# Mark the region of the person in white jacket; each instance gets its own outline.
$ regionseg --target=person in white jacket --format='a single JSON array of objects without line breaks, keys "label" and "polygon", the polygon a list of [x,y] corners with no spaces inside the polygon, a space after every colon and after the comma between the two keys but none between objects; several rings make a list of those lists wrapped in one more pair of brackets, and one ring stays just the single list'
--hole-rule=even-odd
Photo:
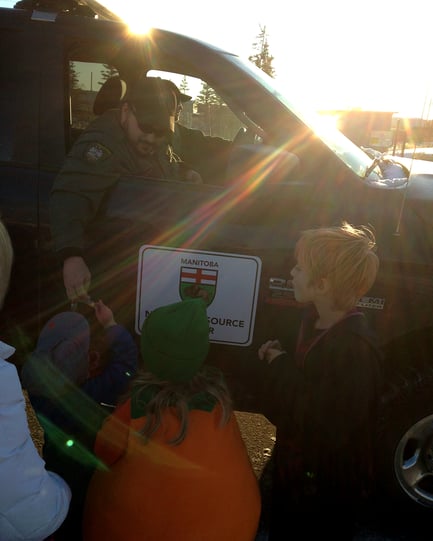
[{"label": "person in white jacket", "polygon": [[[45,469],[45,464],[34,444],[29,431],[24,398],[16,366],[6,360],[13,355],[15,349],[0,340],[0,523],[0,541],[42,541],[55,532],[63,522],[67,514],[71,498],[71,492],[66,482],[58,475]],[[0,310],[8,288],[13,258],[13,251],[8,232],[0,220]]]}]

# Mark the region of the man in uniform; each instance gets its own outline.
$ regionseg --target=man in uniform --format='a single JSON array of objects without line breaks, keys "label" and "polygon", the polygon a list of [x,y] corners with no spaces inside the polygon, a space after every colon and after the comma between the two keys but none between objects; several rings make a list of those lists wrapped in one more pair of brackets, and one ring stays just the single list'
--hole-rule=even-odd
[{"label": "man in uniform", "polygon": [[188,168],[173,152],[171,145],[175,124],[176,100],[160,78],[142,77],[131,83],[118,107],[108,109],[89,126],[76,142],[69,153],[60,172],[54,182],[50,198],[50,220],[54,249],[63,264],[63,281],[67,296],[71,301],[87,298],[91,280],[91,274],[84,254],[86,233],[90,224],[102,210],[105,199],[120,177],[129,175],[160,179],[170,179],[201,183],[200,175]]}]

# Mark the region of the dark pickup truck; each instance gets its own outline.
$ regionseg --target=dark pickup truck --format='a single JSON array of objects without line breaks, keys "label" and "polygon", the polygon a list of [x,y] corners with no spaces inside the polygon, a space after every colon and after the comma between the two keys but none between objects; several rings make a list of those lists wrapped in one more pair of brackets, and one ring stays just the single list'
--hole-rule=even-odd
[{"label": "dark pickup truck", "polygon": [[[21,1],[14,9],[0,9],[0,213],[10,232],[16,256],[11,286],[2,315],[2,336],[23,351],[31,347],[42,324],[66,303],[59,264],[53,255],[48,218],[49,190],[72,142],[94,116],[93,102],[107,73],[127,79],[134,73],[156,71],[178,82],[185,76],[191,85],[205,83],[220,97],[220,110],[231,117],[221,125],[221,135],[233,139],[225,165],[202,185],[142,178],[122,178],[106,200],[103,215],[90,232],[87,249],[93,276],[101,276],[99,297],[110,302],[120,301],[126,322],[137,335],[147,313],[159,305],[179,300],[191,284],[206,283],[211,299],[208,309],[211,332],[211,359],[224,369],[233,386],[237,407],[253,411],[258,345],[278,333],[279,325],[297,324],[299,313],[289,281],[294,245],[301,229],[347,222],[370,225],[375,231],[381,263],[377,283],[360,303],[379,335],[385,356],[384,367],[386,383],[382,399],[382,414],[378,422],[383,502],[430,510],[433,505],[433,163],[386,156],[371,157],[303,106],[302,101],[279,88],[276,82],[237,55],[180,34],[154,29],[144,36],[131,35],[126,26],[101,9],[98,17],[94,2],[67,3],[67,8],[54,9],[56,2]],[[200,120],[200,114],[191,110],[187,121]]]}]

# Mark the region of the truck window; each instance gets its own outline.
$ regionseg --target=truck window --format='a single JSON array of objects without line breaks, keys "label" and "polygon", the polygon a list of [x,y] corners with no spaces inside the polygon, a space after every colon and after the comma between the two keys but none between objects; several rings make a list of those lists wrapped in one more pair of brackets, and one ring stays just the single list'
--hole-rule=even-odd
[{"label": "truck window", "polygon": [[191,96],[191,100],[183,104],[183,109],[180,115],[179,123],[186,127],[199,129],[206,135],[232,140],[238,132],[240,128],[246,126],[235,115],[217,92],[203,80],[197,78],[176,73],[154,70],[148,71],[148,76],[159,77],[170,80],[177,85],[180,90],[184,93]]},{"label": "truck window", "polygon": [[96,96],[103,83],[109,78],[118,74],[117,69],[107,64],[90,62],[70,61],[69,66],[69,83],[70,115],[71,143],[75,140],[95,117],[93,110],[93,104]]}]

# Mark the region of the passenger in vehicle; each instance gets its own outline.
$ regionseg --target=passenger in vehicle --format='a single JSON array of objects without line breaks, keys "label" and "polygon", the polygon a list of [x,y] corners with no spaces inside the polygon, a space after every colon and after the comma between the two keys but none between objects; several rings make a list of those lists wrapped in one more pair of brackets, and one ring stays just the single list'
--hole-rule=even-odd
[{"label": "passenger in vehicle", "polygon": [[91,272],[87,265],[84,250],[86,231],[101,209],[105,199],[120,177],[129,175],[144,176],[159,179],[173,179],[196,183],[201,181],[200,175],[186,167],[174,153],[170,145],[174,130],[176,110],[176,101],[160,78],[142,77],[129,86],[119,108],[108,109],[91,124],[74,144],[53,184],[50,199],[50,222],[54,248],[63,266],[63,281],[68,299],[86,298],[91,280]]},{"label": "passenger in vehicle", "polygon": [[191,96],[182,93],[176,85],[170,80],[165,79],[168,88],[175,96],[177,105],[175,119],[175,127],[173,141],[173,150],[178,156],[194,170],[200,173],[204,183],[215,184],[225,184],[228,163],[233,145],[233,141],[215,136],[205,135],[201,130],[186,127],[180,123],[180,116],[183,109],[183,103],[191,100]]},{"label": "passenger in vehicle", "polygon": [[334,540],[352,540],[356,521],[356,513],[361,512],[374,492],[374,452],[380,381],[380,354],[375,337],[357,303],[374,283],[379,265],[373,233],[364,227],[357,228],[345,223],[340,226],[303,231],[295,249],[296,265],[291,271],[295,297],[298,302],[307,304],[295,345],[274,339],[266,341],[258,350],[258,358],[268,363],[265,374],[266,416],[276,427],[276,440],[273,456],[273,482],[270,533],[270,541],[290,539],[294,532],[301,532],[304,539],[330,538]]},{"label": "passenger in vehicle", "polygon": [[214,367],[204,365],[209,349],[209,328],[205,301],[199,297],[156,308],[146,319],[141,332],[141,352],[144,365],[133,382],[129,396],[106,421],[97,437],[94,451],[105,465],[96,471],[91,481],[86,501],[84,521],[84,541],[141,541],[145,539],[162,541],[221,540],[251,541],[255,539],[261,507],[257,480],[234,414],[228,389],[221,372]]},{"label": "passenger in vehicle", "polygon": [[115,321],[112,310],[100,300],[94,303],[94,313],[104,336],[100,340],[96,328],[91,334],[88,320],[78,312],[62,312],[51,318],[42,329],[36,348],[24,365],[21,374],[23,386],[27,390],[32,405],[44,430],[45,440],[43,455],[48,467],[62,476],[68,483],[72,491],[72,499],[69,513],[61,528],[56,533],[56,541],[79,541],[81,537],[81,525],[84,500],[88,484],[96,463],[93,451],[95,437],[104,419],[114,408],[120,396],[127,390],[131,380],[137,369],[138,354],[136,344],[129,332]]},{"label": "passenger in vehicle", "polygon": [[[71,498],[71,491],[67,484],[59,475],[46,469],[45,464],[38,452],[30,435],[24,397],[16,367],[6,360],[14,354],[14,348],[0,341],[0,514],[0,540],[5,541],[42,541],[58,529],[67,515]],[[13,258],[13,251],[9,235],[4,225],[0,221],[0,307],[1,309],[8,288]]]}]

